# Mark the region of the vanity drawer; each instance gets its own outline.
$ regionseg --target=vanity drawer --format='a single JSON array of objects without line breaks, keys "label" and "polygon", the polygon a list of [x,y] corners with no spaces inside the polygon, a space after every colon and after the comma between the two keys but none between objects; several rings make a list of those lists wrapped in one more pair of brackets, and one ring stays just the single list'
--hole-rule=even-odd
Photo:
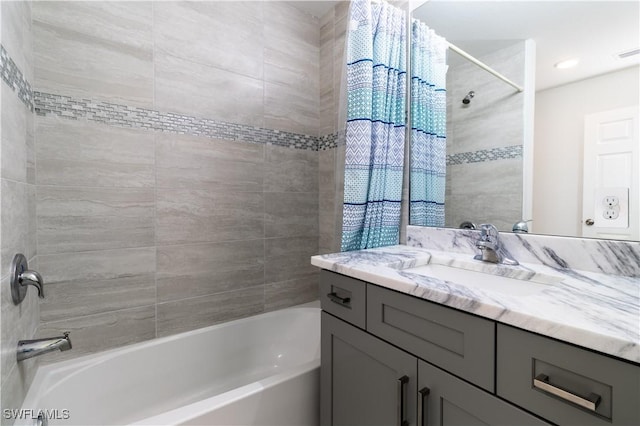
[{"label": "vanity drawer", "polygon": [[497,335],[497,394],[502,397],[536,414],[558,424],[603,425],[640,425],[640,366],[618,360],[545,337],[511,327],[499,324]]},{"label": "vanity drawer", "polygon": [[362,281],[349,277],[325,270],[321,270],[320,275],[320,296],[321,306],[323,310],[359,327],[364,329],[366,318],[366,283]]},{"label": "vanity drawer", "polygon": [[388,341],[421,358],[451,373],[492,392],[494,391],[495,322],[481,318],[411,296],[369,284],[367,288],[367,331]]}]

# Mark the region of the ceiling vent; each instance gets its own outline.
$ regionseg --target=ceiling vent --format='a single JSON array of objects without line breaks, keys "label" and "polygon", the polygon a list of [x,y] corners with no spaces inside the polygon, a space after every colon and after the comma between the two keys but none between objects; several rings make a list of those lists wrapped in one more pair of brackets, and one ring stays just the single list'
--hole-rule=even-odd
[{"label": "ceiling vent", "polygon": [[630,50],[621,52],[617,54],[617,56],[619,59],[623,59],[636,55],[640,54],[640,48],[636,48]]}]

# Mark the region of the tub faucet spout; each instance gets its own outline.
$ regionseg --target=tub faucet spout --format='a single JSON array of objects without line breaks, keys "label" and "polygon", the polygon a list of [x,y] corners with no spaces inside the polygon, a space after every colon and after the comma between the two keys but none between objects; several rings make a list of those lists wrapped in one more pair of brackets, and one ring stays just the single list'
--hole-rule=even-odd
[{"label": "tub faucet spout", "polygon": [[17,355],[17,361],[22,361],[37,356],[57,350],[63,351],[70,350],[72,347],[71,341],[69,336],[70,332],[64,332],[64,335],[56,337],[31,340],[22,340],[18,342]]}]

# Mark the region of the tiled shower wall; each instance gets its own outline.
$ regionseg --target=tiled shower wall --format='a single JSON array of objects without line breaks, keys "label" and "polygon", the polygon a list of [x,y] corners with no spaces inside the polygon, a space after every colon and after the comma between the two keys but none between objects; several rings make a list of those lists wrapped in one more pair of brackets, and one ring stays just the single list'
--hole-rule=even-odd
[{"label": "tiled shower wall", "polygon": [[[33,360],[17,364],[15,351],[18,340],[31,338],[37,333],[39,313],[37,292],[31,288],[24,301],[18,307],[12,303],[9,278],[10,263],[16,253],[22,253],[27,257],[30,267],[37,268],[36,243],[36,193],[34,167],[34,120],[31,88],[29,82],[33,82],[33,66],[31,24],[32,2],[5,2],[0,4],[1,24],[1,62],[2,80],[0,84],[1,110],[0,241],[0,255],[1,278],[0,287],[1,303],[0,307],[1,353],[0,371],[1,375],[0,392],[2,408],[19,407],[34,376],[38,360]],[[1,416],[0,421],[4,424],[13,422]]]},{"label": "tiled shower wall", "polygon": [[38,265],[47,282],[47,297],[40,306],[40,336],[48,336],[70,329],[74,350],[46,357],[47,362],[202,327],[215,323],[317,299],[317,272],[309,263],[309,256],[317,254],[319,234],[318,143],[332,138],[321,132],[319,108],[320,21],[284,3],[272,2],[36,2],[33,7],[36,108],[36,158]]},{"label": "tiled shower wall", "polygon": [[[478,225],[482,223],[492,223],[501,230],[510,231],[514,223],[520,220],[522,215],[523,149],[524,120],[523,109],[524,97],[508,85],[471,63],[466,62],[457,66],[451,66],[447,74],[447,169],[445,221],[447,227],[458,228],[463,221],[471,221]],[[521,41],[480,57],[480,60],[517,82],[524,82],[525,62],[525,42]],[[462,100],[472,89],[476,95],[467,106],[462,104]]]},{"label": "tiled shower wall", "polygon": [[[320,23],[320,133],[336,135],[345,128],[340,116],[341,99],[340,98],[343,73],[345,69],[344,65],[345,41],[349,6],[349,2],[341,2],[323,16]],[[340,251],[340,243],[342,215],[342,206],[344,182],[344,165],[345,145],[336,136],[335,143],[324,147],[320,147],[318,154],[319,172],[319,253],[328,253]]]}]

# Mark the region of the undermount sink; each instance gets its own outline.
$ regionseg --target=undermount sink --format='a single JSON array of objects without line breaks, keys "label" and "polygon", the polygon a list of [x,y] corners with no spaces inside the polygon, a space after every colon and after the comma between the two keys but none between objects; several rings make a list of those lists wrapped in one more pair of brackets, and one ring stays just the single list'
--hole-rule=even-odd
[{"label": "undermount sink", "polygon": [[[483,264],[476,266],[472,264],[468,265],[459,265],[455,266],[432,262],[426,265],[405,269],[405,272],[438,279],[446,282],[458,284],[468,288],[500,293],[515,296],[526,296],[536,294],[547,288],[555,282],[561,281],[563,277],[537,273],[530,271],[515,269],[500,265],[489,265]],[[489,271],[472,270],[468,268],[482,268]],[[491,273],[491,268],[497,273]],[[511,274],[517,276],[504,276]]]}]

